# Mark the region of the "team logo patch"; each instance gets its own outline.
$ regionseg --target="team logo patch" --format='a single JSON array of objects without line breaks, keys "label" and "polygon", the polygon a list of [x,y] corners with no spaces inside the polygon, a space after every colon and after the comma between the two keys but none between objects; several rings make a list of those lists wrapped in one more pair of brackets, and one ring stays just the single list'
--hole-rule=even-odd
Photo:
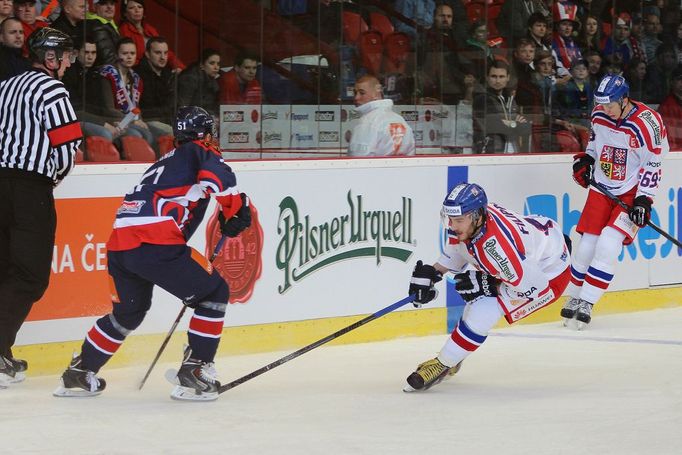
[{"label": "team logo patch", "polygon": [[501,247],[496,238],[490,238],[484,242],[483,248],[488,258],[492,260],[496,264],[499,271],[500,277],[509,282],[514,282],[518,279],[518,275],[508,257],[504,256],[500,252]]},{"label": "team logo patch", "polygon": [[627,160],[628,150],[624,148],[619,148],[611,146],[605,145],[600,154],[600,166],[605,175],[612,180],[617,181],[621,181],[625,180],[626,174]]},{"label": "team logo patch", "polygon": [[651,111],[644,111],[637,116],[649,125],[652,135],[653,145],[657,146],[661,144],[662,136],[660,124],[658,122]]},{"label": "team logo patch", "polygon": [[[263,229],[259,222],[258,212],[251,199],[251,206],[252,224],[237,237],[226,239],[220,252],[214,261],[213,266],[229,284],[230,290],[229,303],[246,303],[251,297],[256,283],[261,276],[262,270]],[[206,256],[210,257],[221,236],[218,220],[218,207],[208,222],[207,233],[207,243]]]},{"label": "team logo patch", "polygon": [[118,209],[117,211],[117,215],[126,214],[139,214],[146,201],[142,200],[135,200],[133,201],[124,201]]}]

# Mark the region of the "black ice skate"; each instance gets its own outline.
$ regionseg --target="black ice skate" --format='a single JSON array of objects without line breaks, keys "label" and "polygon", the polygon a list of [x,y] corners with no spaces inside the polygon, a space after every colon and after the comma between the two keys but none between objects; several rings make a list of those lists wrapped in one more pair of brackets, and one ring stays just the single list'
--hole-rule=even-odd
[{"label": "black ice skate", "polygon": [[106,388],[106,383],[104,379],[97,377],[94,372],[82,368],[80,355],[74,356],[69,366],[62,375],[60,381],[60,385],[52,394],[57,397],[86,397],[99,395]]},{"label": "black ice skate", "polygon": [[571,297],[566,302],[561,310],[560,314],[564,319],[564,326],[567,326],[568,322],[575,317],[580,303],[580,299]]},{"label": "black ice skate", "polygon": [[200,401],[209,401],[216,400],[219,395],[218,390],[221,384],[217,379],[217,374],[213,362],[205,362],[191,357],[192,352],[190,347],[186,347],[184,353],[184,358],[181,366],[174,379],[176,386],[171,393],[171,398],[177,400]]},{"label": "black ice skate", "polygon": [[591,315],[593,304],[585,300],[581,299],[580,304],[577,310],[576,318],[577,324],[577,329],[580,330],[584,329],[591,321]]},{"label": "black ice skate", "polygon": [[420,364],[417,368],[407,379],[407,383],[402,390],[406,392],[424,391],[457,373],[461,367],[462,361],[453,367],[448,367],[442,364],[437,357]]},{"label": "black ice skate", "polygon": [[571,298],[566,303],[561,311],[561,315],[564,319],[563,326],[576,330],[582,330],[590,323],[593,304],[583,299]]},{"label": "black ice skate", "polygon": [[6,388],[11,384],[21,382],[25,379],[25,372],[27,368],[27,362],[0,355],[0,388]]}]

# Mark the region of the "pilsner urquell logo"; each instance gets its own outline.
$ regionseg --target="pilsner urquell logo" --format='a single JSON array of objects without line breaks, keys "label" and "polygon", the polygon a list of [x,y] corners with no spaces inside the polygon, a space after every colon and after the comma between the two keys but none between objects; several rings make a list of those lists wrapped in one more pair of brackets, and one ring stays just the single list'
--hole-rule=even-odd
[{"label": "pilsner urquell logo", "polygon": [[[375,257],[378,265],[384,256],[406,262],[411,255],[414,242],[412,235],[412,199],[402,196],[398,210],[363,210],[363,195],[353,196],[351,191],[347,192],[348,211],[322,223],[315,223],[309,214],[300,215],[296,200],[289,195],[281,201],[277,232],[281,236],[277,250],[276,266],[284,272],[284,283],[277,288],[280,293],[284,293],[296,282],[324,267],[342,260],[363,257]],[[411,249],[400,248],[406,245]]]}]

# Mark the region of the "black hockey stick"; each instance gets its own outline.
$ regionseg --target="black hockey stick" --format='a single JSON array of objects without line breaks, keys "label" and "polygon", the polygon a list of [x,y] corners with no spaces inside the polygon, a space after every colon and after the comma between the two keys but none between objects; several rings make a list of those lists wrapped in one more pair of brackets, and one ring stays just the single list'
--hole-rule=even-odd
[{"label": "black hockey stick", "polygon": [[[164,340],[151,364],[141,382],[139,386],[138,390],[142,389],[151,372],[165,349],[172,335],[175,331],[188,306],[183,303],[182,307],[179,313]],[[209,260],[212,263],[219,253],[227,237],[222,235],[215,248]]]},{"label": "black hockey stick", "polygon": [[[631,208],[617,196],[612,193],[603,185],[597,182],[593,179],[591,179],[590,184],[616,203],[624,209],[629,212]],[[682,243],[658,226],[649,220],[646,224],[654,230],[669,240],[679,248],[682,248]]]},{"label": "black hockey stick", "polygon": [[218,393],[223,393],[268,371],[300,356],[318,347],[343,335],[383,316],[388,313],[409,303],[414,301],[416,295],[412,294],[407,297],[380,310],[362,319],[321,339],[298,350],[267,365],[229,383],[222,385],[219,389]]}]

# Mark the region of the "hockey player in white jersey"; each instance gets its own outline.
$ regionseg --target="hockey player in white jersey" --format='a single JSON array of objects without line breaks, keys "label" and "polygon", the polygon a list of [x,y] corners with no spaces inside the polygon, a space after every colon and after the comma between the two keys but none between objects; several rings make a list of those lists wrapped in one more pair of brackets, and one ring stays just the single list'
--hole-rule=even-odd
[{"label": "hockey player in white jersey", "polygon": [[408,378],[404,391],[426,390],[459,370],[463,360],[484,342],[490,329],[503,317],[511,324],[551,304],[561,296],[570,279],[570,250],[560,229],[551,219],[536,215],[522,216],[494,203],[489,204],[484,190],[476,184],[462,183],[454,187],[444,200],[441,212],[444,226],[447,230],[447,241],[442,255],[433,266],[418,261],[412,276],[409,293],[416,294],[415,306],[434,300],[437,294],[434,286],[446,272],[454,272],[457,291],[467,303],[463,316],[436,358],[423,362]]},{"label": "hockey player in white jersey", "polygon": [[[581,329],[591,322],[592,308],[607,289],[613,278],[618,257],[624,244],[631,244],[639,229],[649,222],[652,203],[660,185],[662,173],[662,162],[669,149],[666,129],[658,113],[645,105],[629,98],[629,87],[623,76],[607,75],[600,82],[594,94],[595,107],[592,114],[591,135],[586,151],[575,156],[573,166],[573,177],[578,184],[590,190],[576,230],[583,235],[572,259],[571,282],[568,288],[569,299],[561,311],[565,325]],[[602,185],[632,208],[628,212],[595,188],[589,186],[592,179]]]}]

